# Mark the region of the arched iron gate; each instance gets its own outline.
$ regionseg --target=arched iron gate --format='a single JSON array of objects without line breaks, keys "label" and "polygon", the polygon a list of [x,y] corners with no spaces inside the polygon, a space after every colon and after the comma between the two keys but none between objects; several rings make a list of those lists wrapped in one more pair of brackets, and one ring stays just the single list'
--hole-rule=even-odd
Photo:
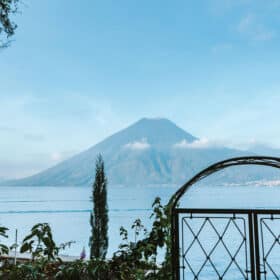
[{"label": "arched iron gate", "polygon": [[[212,165],[200,172],[178,190],[173,196],[170,201],[172,204],[172,223],[171,227],[172,235],[172,256],[173,280],[226,280],[243,280],[280,280],[280,209],[271,210],[269,209],[206,209],[184,208],[177,207],[181,198],[191,186],[206,177],[218,171],[232,166],[243,165],[259,165],[280,168],[280,158],[255,156],[253,157],[242,157],[225,160]],[[215,255],[219,247],[222,251],[223,255]]]}]

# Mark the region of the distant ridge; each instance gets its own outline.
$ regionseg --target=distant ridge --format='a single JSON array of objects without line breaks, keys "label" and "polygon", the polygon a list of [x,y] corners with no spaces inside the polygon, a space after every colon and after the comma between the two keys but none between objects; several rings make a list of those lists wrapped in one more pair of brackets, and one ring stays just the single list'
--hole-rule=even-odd
[{"label": "distant ridge", "polygon": [[[104,158],[108,179],[111,184],[137,185],[160,184],[182,184],[193,175],[210,164],[223,159],[239,156],[248,155],[246,152],[224,147],[200,145],[201,141],[196,137],[185,131],[169,120],[162,118],[153,119],[143,118],[130,126],[112,135],[96,145],[77,155],[33,176],[17,180],[2,182],[0,184],[10,186],[56,186],[79,185],[87,185],[92,184],[94,172],[94,166],[96,157],[100,152]],[[280,174],[263,168],[252,168],[249,172],[239,169],[235,169],[233,173],[227,172],[220,175],[219,180],[241,180],[245,181],[260,180],[264,178],[276,178]]]}]

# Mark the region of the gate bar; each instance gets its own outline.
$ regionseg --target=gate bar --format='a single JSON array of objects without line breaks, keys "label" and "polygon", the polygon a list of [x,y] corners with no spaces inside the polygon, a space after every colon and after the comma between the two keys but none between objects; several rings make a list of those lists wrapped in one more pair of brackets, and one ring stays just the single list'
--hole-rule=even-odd
[{"label": "gate bar", "polygon": [[251,275],[251,279],[254,280],[256,279],[255,262],[255,257],[254,242],[253,225],[253,218],[251,214],[248,214],[248,218],[249,236],[250,256]]},{"label": "gate bar", "polygon": [[255,243],[255,247],[254,245],[255,250],[256,268],[256,273],[257,277],[256,278],[257,280],[261,280],[261,275],[260,262],[259,245],[259,238],[258,221],[258,214],[256,213],[253,214],[254,222],[254,234],[255,240],[254,238]]},{"label": "gate bar", "polygon": [[175,236],[175,246],[176,258],[173,263],[174,267],[173,270],[175,273],[175,280],[180,279],[180,256],[179,239],[179,217],[178,213],[176,213],[174,223],[174,228],[173,228]]}]

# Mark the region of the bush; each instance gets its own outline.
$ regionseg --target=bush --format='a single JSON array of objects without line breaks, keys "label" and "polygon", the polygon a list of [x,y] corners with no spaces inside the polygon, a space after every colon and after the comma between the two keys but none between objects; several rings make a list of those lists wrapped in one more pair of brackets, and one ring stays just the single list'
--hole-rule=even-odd
[{"label": "bush", "polygon": [[[3,279],[39,280],[43,279],[74,280],[144,280],[168,280],[172,278],[171,271],[171,260],[170,247],[171,243],[169,206],[162,206],[160,198],[156,198],[153,204],[153,212],[151,216],[153,220],[152,227],[150,233],[146,230],[138,218],[131,227],[134,232],[134,242],[128,241],[128,231],[122,227],[119,231],[123,241],[120,245],[118,251],[114,253],[111,260],[94,259],[86,261],[78,260],[73,262],[65,263],[61,261],[58,256],[60,251],[66,246],[70,246],[71,242],[57,246],[53,240],[50,226],[45,223],[38,224],[33,227],[30,234],[24,238],[21,252],[30,252],[32,255],[32,260],[26,263],[14,265],[4,262],[0,269],[0,278]],[[158,249],[165,248],[166,254],[164,263],[158,264]],[[6,237],[6,228],[0,228],[0,236]],[[4,248],[5,245],[0,244],[0,248]],[[138,238],[143,235],[143,238]]]}]

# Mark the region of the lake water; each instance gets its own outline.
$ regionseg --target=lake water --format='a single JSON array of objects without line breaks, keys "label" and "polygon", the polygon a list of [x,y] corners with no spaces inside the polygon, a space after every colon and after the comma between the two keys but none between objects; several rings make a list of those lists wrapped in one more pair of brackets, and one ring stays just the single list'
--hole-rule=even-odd
[{"label": "lake water", "polygon": [[[64,253],[70,255],[79,255],[84,246],[88,254],[88,241],[90,233],[89,218],[92,205],[90,200],[91,188],[87,187],[73,187],[0,187],[0,224],[9,228],[10,244],[14,242],[15,229],[18,229],[19,241],[27,234],[32,226],[39,222],[49,222],[54,232],[54,238],[58,244],[64,242],[72,240],[76,242]],[[164,204],[177,189],[176,187],[161,186],[152,186],[146,187],[142,186],[134,187],[109,186],[108,193],[109,219],[109,248],[108,257],[117,249],[120,242],[119,229],[122,226],[129,228],[132,222],[139,217],[148,228],[150,225],[151,204],[156,196],[162,197]],[[181,203],[182,206],[198,208],[210,207],[219,208],[280,208],[280,187],[256,186],[236,186],[232,187],[218,186],[199,186],[191,189]],[[133,233],[130,238],[133,240]]]},{"label": "lake water", "polygon": [[[90,199],[91,191],[91,187],[68,187],[0,187],[0,224],[10,229],[10,243],[14,243],[15,229],[18,229],[19,240],[21,240],[30,230],[33,225],[39,222],[49,222],[54,232],[54,238],[58,244],[72,240],[76,242],[68,249],[63,253],[71,255],[79,255],[84,246],[88,252],[88,241],[90,233],[89,217],[92,206]],[[109,248],[108,257],[117,249],[121,240],[119,237],[119,228],[122,226],[129,228],[135,219],[140,218],[149,226],[149,217],[151,213],[151,206],[153,201],[156,196],[162,197],[165,203],[176,188],[169,187],[127,187],[113,186],[108,189],[109,223]]]}]

